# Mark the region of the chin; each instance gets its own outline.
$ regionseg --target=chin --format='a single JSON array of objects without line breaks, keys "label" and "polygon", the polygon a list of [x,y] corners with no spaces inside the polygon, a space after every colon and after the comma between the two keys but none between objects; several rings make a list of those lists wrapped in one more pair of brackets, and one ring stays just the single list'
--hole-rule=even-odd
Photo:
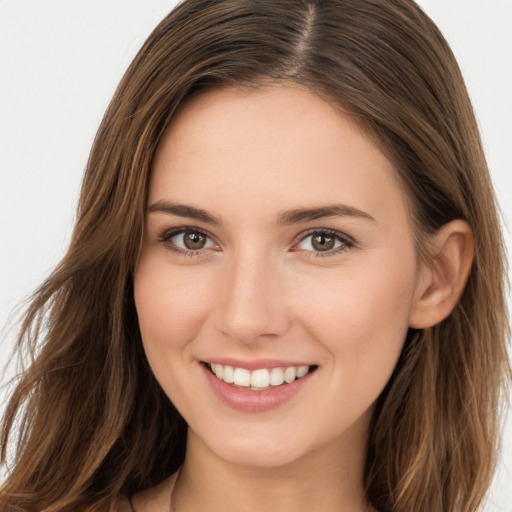
[{"label": "chin", "polygon": [[230,432],[229,436],[209,435],[200,440],[201,444],[217,458],[234,465],[258,468],[278,468],[292,463],[304,456],[307,451],[307,444],[294,436],[270,435],[267,429],[248,428],[238,433]]}]

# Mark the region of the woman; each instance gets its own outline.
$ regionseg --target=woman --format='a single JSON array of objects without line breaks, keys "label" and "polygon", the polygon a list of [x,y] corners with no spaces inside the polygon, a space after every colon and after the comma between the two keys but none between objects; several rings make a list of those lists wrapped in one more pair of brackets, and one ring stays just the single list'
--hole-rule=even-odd
[{"label": "woman", "polygon": [[2,437],[3,457],[16,417],[22,417],[19,453],[1,494],[1,510],[151,510],[290,509],[407,511],[414,510],[476,511],[489,484],[496,454],[499,397],[509,370],[505,346],[506,322],[503,285],[503,250],[493,194],[471,106],[454,58],[432,21],[411,1],[253,2],[186,0],[155,29],[126,73],[99,129],[84,179],[77,223],[67,256],[39,291],[23,324],[19,348],[29,347],[38,354],[20,381],[7,409]]}]

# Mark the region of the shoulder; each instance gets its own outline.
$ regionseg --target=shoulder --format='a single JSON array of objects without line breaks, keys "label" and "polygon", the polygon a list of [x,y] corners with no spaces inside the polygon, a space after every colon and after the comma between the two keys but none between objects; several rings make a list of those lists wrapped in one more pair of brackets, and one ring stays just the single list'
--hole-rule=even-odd
[{"label": "shoulder", "polygon": [[121,498],[115,502],[112,506],[106,505],[100,508],[86,505],[75,512],[133,512],[134,509],[137,512],[168,512],[170,503],[171,492],[178,474],[176,473],[159,484],[153,487],[135,494],[132,498],[133,509],[128,498]]},{"label": "shoulder", "polygon": [[115,505],[113,511],[111,510],[102,510],[99,512],[132,512],[132,508],[128,500],[126,499],[122,499],[124,500],[118,500]]},{"label": "shoulder", "polygon": [[93,512],[91,511],[98,512],[132,512],[132,509],[128,500],[126,499],[119,499],[111,506],[107,504],[99,508],[86,505],[82,508],[75,510],[75,512]]},{"label": "shoulder", "polygon": [[[170,495],[177,475],[175,474],[156,486],[136,494],[132,498],[133,505],[136,512],[168,512],[170,504]],[[120,508],[115,510],[115,512],[133,512],[127,500],[126,503],[129,508]],[[120,506],[124,506],[124,504],[120,504]]]}]

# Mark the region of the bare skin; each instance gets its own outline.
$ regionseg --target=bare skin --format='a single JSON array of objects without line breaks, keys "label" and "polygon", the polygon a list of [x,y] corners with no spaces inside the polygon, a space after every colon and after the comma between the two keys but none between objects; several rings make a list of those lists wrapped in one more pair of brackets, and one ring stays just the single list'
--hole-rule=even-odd
[{"label": "bare skin", "polygon": [[[372,512],[364,497],[363,476],[369,425],[374,405],[394,369],[409,326],[420,328],[436,323],[451,311],[471,262],[471,234],[462,222],[452,224],[432,242],[447,253],[434,268],[425,268],[418,262],[406,198],[391,163],[355,125],[310,91],[291,85],[248,91],[228,89],[209,92],[189,102],[163,137],[155,158],[150,181],[146,231],[135,275],[135,300],[146,354],[156,378],[189,425],[186,459],[173,493],[173,511],[308,512]],[[306,383],[288,400],[265,411],[248,411],[218,399],[209,361],[239,361],[242,368],[259,361],[264,368],[273,364],[267,361],[300,361],[310,369]],[[155,488],[134,496],[136,512],[169,511],[170,480]]]}]

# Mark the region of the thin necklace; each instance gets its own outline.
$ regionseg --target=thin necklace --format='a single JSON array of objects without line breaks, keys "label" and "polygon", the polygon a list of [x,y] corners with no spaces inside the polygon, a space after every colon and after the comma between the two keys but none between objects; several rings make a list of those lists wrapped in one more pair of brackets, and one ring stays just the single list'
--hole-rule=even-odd
[{"label": "thin necklace", "polygon": [[[181,470],[181,468],[177,470],[177,471],[173,476],[173,481],[171,485],[170,493],[169,498],[169,512],[173,512],[172,500],[173,494],[175,487],[177,481]],[[133,504],[132,497],[133,496],[129,496],[129,502],[132,512],[136,512],[136,510]]]}]

